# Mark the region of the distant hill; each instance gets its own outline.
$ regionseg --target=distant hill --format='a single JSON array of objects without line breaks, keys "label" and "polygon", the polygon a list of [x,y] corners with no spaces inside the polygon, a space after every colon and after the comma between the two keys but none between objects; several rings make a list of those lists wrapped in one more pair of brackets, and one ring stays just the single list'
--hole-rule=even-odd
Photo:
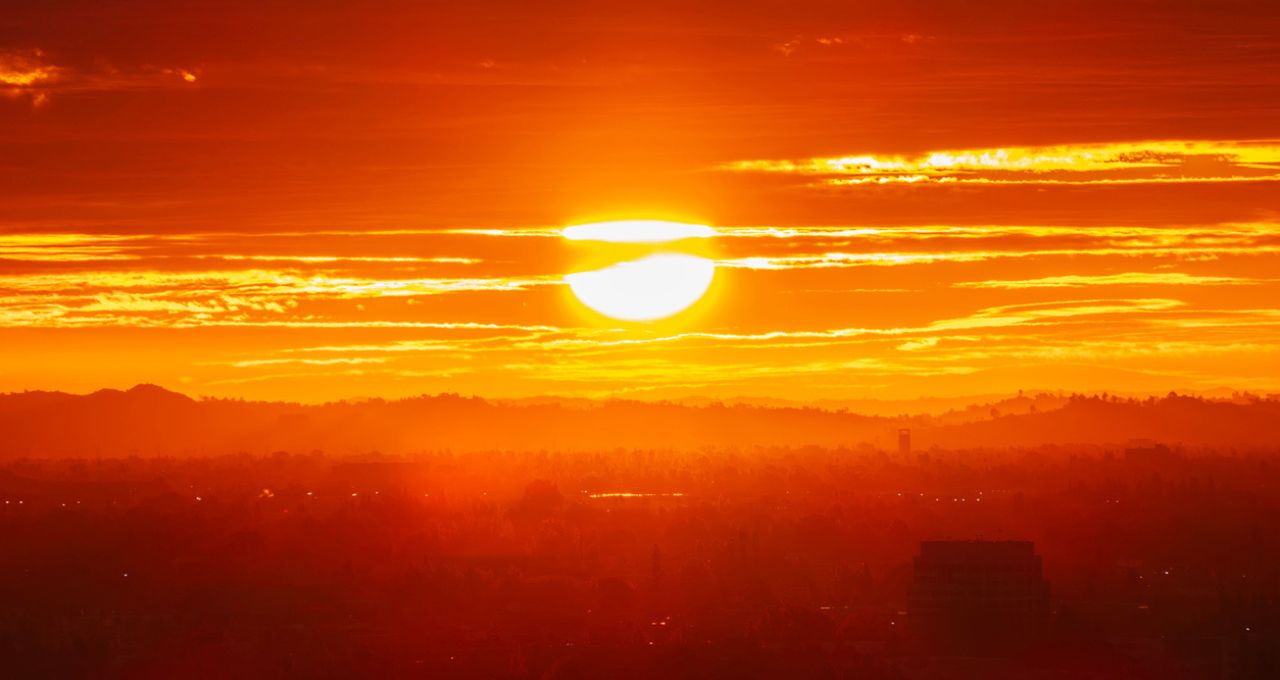
[{"label": "distant hill", "polygon": [[612,450],[618,448],[674,448],[692,450],[714,447],[869,445],[894,450],[898,427],[912,428],[915,448],[1081,444],[1120,445],[1131,438],[1151,438],[1171,444],[1276,447],[1280,442],[1280,401],[1227,402],[1175,396],[1141,401],[1039,395],[938,415],[883,417],[805,407],[774,407],[715,404],[697,405],[626,401],[547,401],[496,402],[453,395],[426,396],[393,401],[373,400],[315,405],[218,399],[195,400],[153,385],[139,385],[127,391],[103,390],[82,396],[49,391],[0,394],[0,457],[171,455],[325,451],[331,453],[407,453],[426,450]]},{"label": "distant hill", "polygon": [[926,445],[933,443],[947,447],[1002,446],[1071,443],[1117,444],[1133,439],[1150,439],[1169,444],[1240,446],[1280,448],[1280,400],[1227,401],[1171,395],[1165,398],[1141,400],[1112,400],[1094,397],[1075,397],[1067,400],[1062,408],[1050,411],[997,417],[989,420],[923,430],[920,442]]}]

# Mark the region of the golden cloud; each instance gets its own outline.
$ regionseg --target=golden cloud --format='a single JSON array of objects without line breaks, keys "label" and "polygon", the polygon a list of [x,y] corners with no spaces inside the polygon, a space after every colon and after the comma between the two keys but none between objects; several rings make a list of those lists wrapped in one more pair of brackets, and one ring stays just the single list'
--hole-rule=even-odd
[{"label": "golden cloud", "polygon": [[1178,272],[1130,272],[1117,274],[1095,275],[1068,275],[1020,280],[992,280],[955,283],[955,287],[968,288],[1003,289],[1010,290],[1040,288],[1071,288],[1093,286],[1106,286],[1223,285],[1258,285],[1275,281],[1271,279],[1263,279],[1220,276],[1193,275]]},{"label": "golden cloud", "polygon": [[783,173],[819,177],[829,185],[969,183],[1008,184],[1058,184],[1256,181],[1280,178],[1280,140],[1169,140],[1115,143],[941,150],[908,155],[869,154],[801,159],[745,160],[722,165],[720,169],[737,172]]}]

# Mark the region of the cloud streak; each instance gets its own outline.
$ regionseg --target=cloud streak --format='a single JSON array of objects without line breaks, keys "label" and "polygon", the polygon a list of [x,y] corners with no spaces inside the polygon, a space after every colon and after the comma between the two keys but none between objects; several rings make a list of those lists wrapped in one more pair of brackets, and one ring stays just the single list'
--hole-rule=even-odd
[{"label": "cloud streak", "polygon": [[961,282],[952,285],[962,288],[999,289],[1010,290],[1048,288],[1073,288],[1099,286],[1207,286],[1234,285],[1257,285],[1274,282],[1276,279],[1261,279],[1224,276],[1193,275],[1179,272],[1126,272],[1128,273],[1093,275],[1068,275],[1019,280],[996,280]]},{"label": "cloud streak", "polygon": [[38,108],[47,103],[53,95],[74,92],[111,91],[190,86],[200,79],[195,69],[176,67],[140,67],[129,71],[99,64],[92,67],[75,67],[57,63],[41,48],[0,50],[0,95],[13,99],[25,99]]},{"label": "cloud streak", "polygon": [[177,272],[157,271],[100,271],[88,279],[81,273],[0,274],[0,326],[45,326],[178,325],[187,327],[225,323],[271,325],[326,321],[305,308],[321,302],[345,301],[352,302],[392,298],[406,299],[460,293],[509,292],[562,283],[559,277],[429,278],[394,279],[353,277],[258,269],[253,270]]},{"label": "cloud streak", "polygon": [[961,183],[1000,184],[1133,184],[1183,182],[1229,182],[1275,180],[1280,177],[1280,140],[1184,140],[1045,146],[939,150],[915,154],[865,154],[792,160],[744,160],[721,165],[719,169],[733,172],[787,174],[818,178],[820,182],[837,187],[870,184],[938,184]]}]

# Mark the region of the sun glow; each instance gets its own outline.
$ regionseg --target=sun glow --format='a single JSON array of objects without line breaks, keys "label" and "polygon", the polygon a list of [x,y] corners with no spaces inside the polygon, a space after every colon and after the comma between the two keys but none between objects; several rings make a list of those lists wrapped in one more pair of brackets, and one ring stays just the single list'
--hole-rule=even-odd
[{"label": "sun glow", "polygon": [[689,238],[710,238],[716,233],[712,226],[657,220],[626,220],[594,223],[570,226],[565,228],[561,233],[566,239],[576,241],[597,241],[617,243],[657,243],[674,241]]},{"label": "sun glow", "polygon": [[663,253],[612,265],[598,270],[569,274],[565,278],[574,295],[589,308],[612,318],[627,321],[651,321],[671,316],[688,308],[700,299],[708,289],[713,279],[715,266],[713,262],[705,258],[684,254]]}]

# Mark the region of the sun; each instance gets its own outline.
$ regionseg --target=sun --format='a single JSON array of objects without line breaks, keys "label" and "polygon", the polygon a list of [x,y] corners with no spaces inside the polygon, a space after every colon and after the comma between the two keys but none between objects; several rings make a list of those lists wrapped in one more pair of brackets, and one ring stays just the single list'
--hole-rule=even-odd
[{"label": "sun", "polygon": [[562,233],[568,240],[652,245],[658,250],[644,256],[615,263],[599,269],[568,274],[564,278],[575,297],[588,308],[614,319],[632,322],[656,321],[680,313],[701,299],[710,287],[715,275],[715,263],[710,259],[677,251],[664,245],[690,238],[705,238],[715,235],[710,226],[648,220],[644,221],[604,222],[568,227]]},{"label": "sun", "polygon": [[641,259],[619,263],[599,270],[570,274],[565,277],[574,295],[586,306],[609,317],[626,321],[651,321],[669,317],[686,309],[700,299],[708,289],[714,277],[714,265],[709,259],[683,254],[655,254]]}]

